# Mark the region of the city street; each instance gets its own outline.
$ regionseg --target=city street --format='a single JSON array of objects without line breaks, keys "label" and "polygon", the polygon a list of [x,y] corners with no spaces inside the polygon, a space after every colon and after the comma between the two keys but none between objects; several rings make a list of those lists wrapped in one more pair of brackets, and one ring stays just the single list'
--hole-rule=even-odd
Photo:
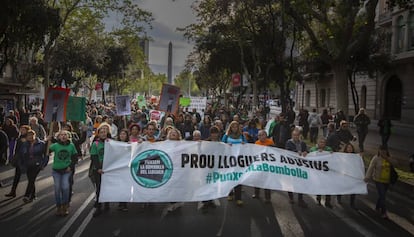
[{"label": "city street", "polygon": [[244,187],[243,195],[244,207],[237,207],[234,202],[229,202],[224,198],[216,201],[217,208],[209,208],[206,213],[199,209],[199,203],[185,203],[180,209],[171,213],[166,212],[167,203],[156,203],[145,207],[140,203],[130,203],[128,212],[118,211],[118,203],[112,203],[109,211],[96,218],[93,218],[94,189],[88,177],[89,159],[85,159],[78,165],[75,177],[74,193],[69,216],[65,217],[55,217],[53,183],[50,165],[40,173],[36,183],[37,198],[34,202],[26,204],[22,201],[22,195],[27,184],[24,175],[18,187],[18,197],[11,199],[7,198],[3,195],[9,192],[14,172],[10,167],[1,167],[1,177],[3,186],[0,190],[0,223],[2,236],[160,236],[251,236],[396,236],[414,236],[414,201],[408,197],[395,192],[389,192],[388,201],[390,220],[381,219],[379,214],[375,212],[375,187],[369,183],[369,195],[362,195],[357,197],[357,204],[358,210],[353,210],[349,205],[349,198],[344,196],[340,206],[333,197],[333,210],[323,206],[318,206],[314,196],[305,195],[305,201],[310,205],[306,210],[295,204],[289,204],[287,193],[273,190],[271,202],[267,204],[261,199],[250,198],[254,191],[252,187]]},{"label": "city street", "polygon": [[[7,1],[3,5],[0,40],[0,237],[69,236],[233,237],[324,236],[365,237],[414,236],[414,100],[412,96],[414,92],[414,20],[413,1],[378,0],[356,1],[255,1],[167,0],[133,1],[120,0],[104,1],[77,0],[73,1]],[[352,195],[331,196],[331,203],[316,197],[320,194],[357,194],[355,203]],[[95,213],[97,199],[105,201],[122,201],[128,203],[109,203]],[[16,190],[15,167],[23,172]],[[255,187],[271,189],[271,199],[262,189],[260,198]],[[80,156],[86,153],[76,167],[73,179],[73,167]],[[68,191],[68,183],[74,183],[72,191]],[[300,196],[286,191],[307,193]],[[273,119],[284,112],[277,123]],[[234,200],[226,194],[234,192]],[[215,198],[209,202],[196,201]],[[317,139],[327,135],[326,141]],[[330,121],[335,121],[335,132]]]}]

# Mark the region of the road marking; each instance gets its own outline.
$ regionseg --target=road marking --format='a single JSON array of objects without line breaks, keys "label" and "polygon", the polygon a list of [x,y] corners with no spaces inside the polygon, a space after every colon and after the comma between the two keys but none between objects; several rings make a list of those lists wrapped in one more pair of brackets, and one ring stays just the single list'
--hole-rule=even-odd
[{"label": "road marking", "polygon": [[216,235],[218,237],[220,237],[222,234],[222,230],[223,232],[224,225],[226,221],[227,212],[228,206],[228,201],[226,202],[225,203],[223,207],[224,207],[223,219],[220,227]]},{"label": "road marking", "polygon": [[[408,221],[404,218],[401,217],[394,213],[387,210],[387,214],[389,219],[399,226],[404,229],[411,234],[414,235],[414,225],[413,225]],[[364,199],[361,199],[362,202],[366,205],[373,209],[375,209],[375,205]]]},{"label": "road marking", "polygon": [[274,193],[273,197],[276,200],[281,200],[277,202],[272,202],[272,205],[275,217],[279,224],[280,230],[283,236],[305,236],[305,234],[301,224],[298,220],[293,210],[293,206],[298,204],[290,204],[284,193]]},{"label": "road marking", "polygon": [[92,192],[88,198],[87,199],[75,213],[63,227],[58,233],[56,236],[58,237],[62,237],[68,231],[71,226],[80,215],[90,202],[95,196],[95,192]]},{"label": "road marking", "polygon": [[84,220],[81,224],[77,230],[74,234],[73,237],[77,237],[81,236],[81,235],[86,228],[86,227],[89,223],[93,217],[93,214],[95,210],[93,209],[92,209]]},{"label": "road marking", "polygon": [[251,218],[250,231],[250,236],[253,236],[262,237],[259,226],[257,224],[255,219]]},{"label": "road marking", "polygon": [[[371,231],[367,229],[362,225],[356,221],[350,216],[346,214],[345,213],[344,207],[341,205],[337,206],[335,206],[335,208],[331,210],[331,213],[337,216],[337,217],[351,228],[358,232],[359,233],[363,236],[369,237],[370,236],[376,236]],[[366,215],[367,220],[373,219],[367,216]]]}]

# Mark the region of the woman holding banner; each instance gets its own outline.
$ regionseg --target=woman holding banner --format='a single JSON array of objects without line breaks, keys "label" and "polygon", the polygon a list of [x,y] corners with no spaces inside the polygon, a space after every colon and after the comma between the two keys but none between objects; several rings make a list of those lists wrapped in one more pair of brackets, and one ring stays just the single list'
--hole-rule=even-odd
[{"label": "woman holding banner", "polygon": [[[235,121],[232,121],[229,125],[226,132],[222,138],[222,142],[232,145],[233,144],[243,144],[247,143],[246,137],[242,134],[242,130],[240,129],[239,122]],[[242,196],[241,198],[242,192],[242,187],[241,185],[237,185],[234,189],[234,193],[232,190],[228,196],[228,201],[232,201],[233,199],[233,194],[236,200],[236,204],[237,206],[241,206],[243,205]]]},{"label": "woman holding banner", "polygon": [[[211,126],[209,130],[209,132],[210,136],[204,141],[220,142],[221,140],[220,134],[220,130],[219,128],[215,126]],[[216,208],[216,205],[214,200],[208,200],[206,201],[202,201],[200,207],[204,214],[205,213],[206,213],[209,207],[214,208]],[[193,137],[194,139],[194,136]]]},{"label": "woman holding banner", "polygon": [[[330,147],[326,145],[326,139],[323,137],[322,137],[318,139],[318,142],[316,146],[310,148],[310,152],[333,152],[333,149]],[[325,195],[325,207],[329,208],[333,208],[330,201],[331,201],[331,196],[329,195]],[[322,197],[321,195],[317,195],[317,201],[318,205],[322,205],[321,202]]]},{"label": "woman holding banner", "polygon": [[[346,143],[343,150],[344,153],[355,153],[355,149],[353,145],[350,143]],[[355,200],[356,196],[355,194],[351,194],[350,197],[350,204],[351,208],[356,210],[357,209],[355,205]],[[341,204],[341,195],[338,195],[337,198],[338,204]]]},{"label": "woman holding banner", "polygon": [[141,142],[142,140],[141,136],[140,135],[141,130],[140,126],[136,123],[132,123],[129,127],[129,135],[130,133],[129,140],[131,142]]},{"label": "woman holding banner", "polygon": [[[91,145],[90,153],[91,161],[92,173],[95,185],[96,193],[96,198],[95,207],[96,209],[93,215],[95,218],[102,214],[101,205],[99,201],[99,197],[101,185],[101,179],[103,172],[102,168],[104,155],[104,149],[105,141],[110,135],[110,127],[105,125],[101,125],[101,126],[97,128],[97,137]],[[109,211],[109,203],[105,203],[104,211]]]},{"label": "woman holding banner", "polygon": [[[182,140],[181,132],[176,128],[171,128],[168,133],[167,136],[166,140],[174,141],[178,141]],[[180,208],[184,205],[183,204],[182,202],[178,203],[174,202],[171,202],[167,209],[168,212],[172,212]]]},{"label": "woman holding banner", "polygon": [[[259,130],[257,135],[259,140],[255,141],[256,146],[257,145],[268,146],[274,146],[274,143],[272,139],[267,137],[267,134],[265,130]],[[265,203],[270,203],[271,197],[271,190],[267,189],[264,190],[265,199]],[[259,198],[260,190],[260,188],[255,187],[255,192],[252,196],[252,198]]]},{"label": "woman holding banner", "polygon": [[[122,129],[119,133],[117,140],[123,142],[129,142],[129,133],[127,129]],[[127,203],[125,202],[120,202],[118,207],[120,211],[128,211]]]}]

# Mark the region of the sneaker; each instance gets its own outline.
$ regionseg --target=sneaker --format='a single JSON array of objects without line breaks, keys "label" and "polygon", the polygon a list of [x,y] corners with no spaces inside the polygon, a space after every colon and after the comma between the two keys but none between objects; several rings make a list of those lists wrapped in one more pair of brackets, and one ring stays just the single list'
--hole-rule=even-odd
[{"label": "sneaker", "polygon": [[28,198],[30,197],[24,196],[22,200],[23,200],[24,203],[29,203],[33,201],[33,199]]},{"label": "sneaker", "polygon": [[298,205],[303,208],[307,208],[308,207],[307,203],[303,200],[299,200]]},{"label": "sneaker", "polygon": [[202,203],[201,206],[201,208],[200,208],[202,212],[203,213],[207,213],[208,209],[208,203]]},{"label": "sneaker", "polygon": [[237,200],[236,203],[237,206],[243,206],[243,201],[241,200]]},{"label": "sneaker", "polygon": [[16,193],[15,192],[11,192],[7,194],[4,195],[7,197],[12,197],[12,198],[16,197]]},{"label": "sneaker", "polygon": [[118,206],[118,210],[121,211],[128,211],[127,205],[125,204],[121,204]]},{"label": "sneaker", "polygon": [[58,205],[56,211],[55,215],[58,216],[62,216],[62,205]]},{"label": "sneaker", "polygon": [[210,208],[214,208],[213,209],[217,207],[215,203],[213,202],[215,201],[210,201],[207,203]]},{"label": "sneaker", "polygon": [[62,216],[66,216],[69,215],[68,205],[62,205],[62,207],[60,208],[62,208],[61,212]]}]

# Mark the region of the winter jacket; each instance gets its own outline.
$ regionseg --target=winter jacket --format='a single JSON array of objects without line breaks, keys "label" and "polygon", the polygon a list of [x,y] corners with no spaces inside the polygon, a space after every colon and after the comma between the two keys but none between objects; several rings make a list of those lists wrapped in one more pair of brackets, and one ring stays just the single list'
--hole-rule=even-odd
[{"label": "winter jacket", "polygon": [[41,167],[44,165],[46,157],[45,156],[45,143],[38,138],[37,137],[33,143],[31,143],[28,141],[23,142],[16,150],[17,155],[18,154],[19,158],[18,163],[19,161],[19,165],[23,172],[29,167],[32,166],[37,166]]}]

